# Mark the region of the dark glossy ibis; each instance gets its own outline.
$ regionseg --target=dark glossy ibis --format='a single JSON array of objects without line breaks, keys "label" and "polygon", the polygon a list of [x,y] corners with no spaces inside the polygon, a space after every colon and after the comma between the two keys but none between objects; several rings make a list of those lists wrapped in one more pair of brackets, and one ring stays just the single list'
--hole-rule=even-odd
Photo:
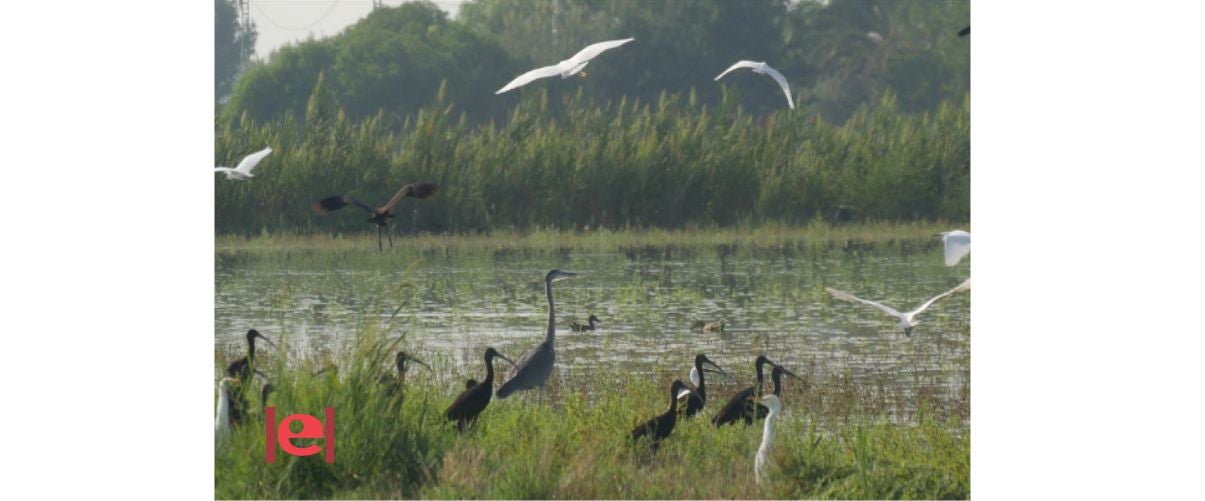
[{"label": "dark glossy ibis", "polygon": [[249,329],[246,334],[246,338],[248,345],[248,355],[238,358],[227,366],[227,376],[239,378],[242,381],[250,381],[253,372],[257,338],[262,339],[275,348],[274,343],[254,329]]},{"label": "dark glossy ibis", "polygon": [[746,388],[734,394],[713,418],[712,423],[717,426],[735,423],[739,420],[744,420],[746,424],[752,424],[753,420],[752,407],[753,403],[748,401],[753,397],[760,397],[762,393],[762,386],[764,379],[764,364],[776,365],[763,355],[755,360],[756,380],[756,386]]},{"label": "dark glossy ibis", "polygon": [[678,412],[678,396],[681,391],[691,391],[689,387],[680,380],[673,380],[670,389],[670,405],[666,412],[662,413],[635,427],[630,434],[632,440],[635,441],[647,435],[651,441],[651,447],[654,451],[658,448],[660,441],[669,436],[672,432],[676,424]]},{"label": "dark glossy ibis", "polygon": [[555,363],[555,316],[552,284],[557,281],[575,276],[576,273],[562,271],[558,269],[553,269],[544,278],[546,298],[548,303],[548,319],[545,339],[538,345],[521,356],[508,371],[506,380],[498,390],[496,394],[499,399],[504,399],[514,392],[536,388],[540,390],[540,396],[542,402],[542,388],[551,373]]},{"label": "dark glossy ibis", "polygon": [[[798,379],[798,376],[780,365],[774,364],[774,368],[771,372],[771,378],[773,385],[773,394],[781,399],[782,381],[782,376],[785,375]],[[756,407],[756,418],[759,419],[765,418],[769,413],[771,409],[759,403]]]},{"label": "dark glossy ibis", "polygon": [[423,366],[430,370],[434,371],[429,365],[403,351],[399,351],[395,358],[395,364],[397,371],[397,375],[382,374],[378,381],[385,386],[385,394],[391,397],[402,393],[405,381],[405,377],[409,362],[413,362]]},{"label": "dark glossy ibis", "polygon": [[276,391],[276,388],[270,383],[265,383],[262,388],[261,392],[261,396],[262,408],[266,409],[268,405],[268,401],[270,394]]},{"label": "dark glossy ibis", "polygon": [[[339,195],[326,197],[312,204],[312,208],[319,213],[325,213],[340,209],[350,204],[354,204],[368,212],[370,216],[367,222],[376,224],[378,228],[378,248],[383,251],[382,236],[385,227],[391,219],[395,217],[391,211],[399,203],[402,198],[409,197],[419,199],[426,199],[436,194],[439,188],[435,184],[424,182],[416,182],[405,185],[391,198],[383,205],[375,209],[349,195]],[[392,236],[390,232],[388,238],[392,248]]]},{"label": "dark glossy ibis", "polygon": [[257,338],[262,339],[270,345],[275,347],[274,343],[254,329],[250,329],[246,334],[248,346],[248,354],[227,365],[227,376],[237,380],[231,385],[230,404],[230,422],[236,426],[242,422],[248,410],[247,395],[247,390],[251,385],[251,380],[254,374],[263,374],[254,367]]},{"label": "dark glossy ibis", "polygon": [[591,314],[588,319],[588,324],[581,324],[574,321],[571,321],[569,325],[572,331],[578,332],[587,331],[592,331],[596,330],[596,323],[601,322],[595,315]]},{"label": "dark glossy ibis", "polygon": [[[678,396],[680,399],[685,398],[685,411],[687,417],[692,417],[703,409],[706,403],[705,372],[722,373],[726,373],[719,366],[710,360],[703,354],[699,354],[695,357],[694,364],[689,374],[691,384],[689,390],[680,391]],[[704,367],[703,364],[710,364],[714,369]]]},{"label": "dark glossy ibis", "polygon": [[469,385],[476,382],[471,379],[466,383],[466,388],[444,413],[446,418],[451,421],[455,421],[459,430],[463,432],[475,421],[477,417],[489,404],[493,391],[494,369],[492,360],[496,357],[514,363],[513,361],[497,352],[493,347],[485,349],[484,357],[486,368],[486,377],[482,382]]}]

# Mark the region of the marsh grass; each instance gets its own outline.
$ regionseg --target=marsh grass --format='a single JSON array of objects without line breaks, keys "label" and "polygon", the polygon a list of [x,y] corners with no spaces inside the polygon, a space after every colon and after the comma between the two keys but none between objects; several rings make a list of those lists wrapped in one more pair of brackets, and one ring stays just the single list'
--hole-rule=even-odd
[{"label": "marsh grass", "polygon": [[215,131],[215,165],[232,162],[267,145],[275,149],[249,182],[229,182],[215,175],[215,232],[248,235],[269,231],[358,233],[370,227],[356,208],[318,216],[308,206],[324,196],[350,193],[374,206],[387,200],[402,184],[420,179],[443,187],[435,199],[403,201],[396,209],[396,224],[406,231],[469,232],[502,229],[532,229],[737,227],[765,223],[806,224],[816,218],[831,222],[970,218],[970,99],[943,103],[932,113],[906,114],[889,92],[839,125],[787,109],[756,118],[734,103],[712,108],[688,96],[664,94],[655,103],[624,99],[602,102],[580,95],[551,100],[541,91],[522,101],[504,121],[473,126],[442,96],[397,127],[381,115],[352,120],[340,112],[298,120],[291,117],[259,124],[247,117],[222,123]]},{"label": "marsh grass", "polygon": [[[839,361],[817,355],[791,367],[802,379],[785,381],[785,415],[780,419],[768,482],[760,486],[753,481],[753,458],[761,438],[761,425],[713,428],[708,420],[733,392],[751,384],[751,366],[725,366],[733,376],[708,378],[709,401],[703,416],[683,421],[655,454],[627,439],[632,426],[666,409],[669,382],[683,373],[610,366],[594,369],[560,369],[548,383],[543,406],[526,394],[491,403],[472,430],[462,436],[441,416],[469,378],[482,379],[484,343],[467,347],[476,353],[466,366],[422,348],[411,317],[416,288],[407,283],[411,271],[428,262],[507,262],[516,255],[548,257],[566,253],[614,252],[636,261],[705,256],[844,253],[855,257],[888,247],[894,252],[933,251],[938,244],[933,234],[957,225],[945,223],[831,225],[819,221],[803,227],[765,225],[747,229],[495,232],[487,235],[416,235],[392,250],[377,252],[373,234],[333,236],[285,234],[217,238],[217,269],[249,266],[288,274],[310,269],[389,270],[401,279],[358,284],[356,291],[367,300],[346,308],[336,303],[326,308],[327,315],[345,315],[351,332],[339,345],[319,351],[298,349],[288,327],[295,320],[284,314],[274,317],[277,348],[257,353],[257,364],[278,389],[270,398],[279,419],[296,412],[320,416],[325,405],[336,408],[336,462],[328,466],[319,455],[299,459],[278,452],[276,464],[265,464],[259,377],[250,386],[251,418],[215,450],[215,494],[217,498],[695,498],[969,498],[970,394],[965,377],[952,380],[959,387],[947,392],[940,368],[908,372],[918,382],[901,386],[896,364],[857,375]],[[398,349],[420,354],[435,370],[414,367],[407,373],[404,401],[387,397],[378,379],[394,373],[392,358]],[[942,343],[892,343],[893,354],[927,362]],[[825,302],[830,298],[819,285],[788,294],[769,289],[764,294],[794,303]],[[241,342],[215,347],[215,376],[245,349]],[[650,301],[643,286],[617,291],[620,303]],[[926,320],[937,334],[954,329],[940,314]],[[272,300],[286,305],[299,290],[271,290]],[[672,300],[699,301],[698,292],[682,288]],[[653,367],[686,367],[687,360],[663,360]],[[609,336],[597,338],[605,350]]]},{"label": "marsh grass", "polygon": [[[644,375],[605,370],[552,379],[541,407],[530,394],[492,401],[475,426],[462,436],[441,415],[469,377],[482,378],[484,370],[479,361],[466,373],[458,373],[442,360],[432,360],[435,371],[413,368],[407,375],[404,400],[387,397],[377,379],[392,372],[392,354],[407,343],[370,327],[359,333],[353,348],[334,360],[338,369],[314,376],[320,362],[310,359],[289,363],[266,355],[260,365],[278,389],[270,398],[279,418],[297,412],[319,415],[327,404],[336,408],[336,462],[328,465],[320,455],[298,458],[279,453],[275,465],[264,462],[263,415],[259,413],[258,378],[250,402],[257,412],[215,451],[215,492],[217,498],[704,498],[969,498],[969,424],[964,411],[939,408],[949,404],[916,395],[895,394],[814,368],[803,375],[803,384],[788,379],[784,393],[786,412],[779,422],[769,482],[758,486],[752,478],[752,459],[761,438],[761,425],[713,428],[707,420],[732,392],[748,383],[740,377],[710,382],[706,415],[682,421],[656,454],[626,437],[633,425],[664,410],[671,374]],[[891,407],[900,399],[915,399],[916,412],[895,416]]]}]

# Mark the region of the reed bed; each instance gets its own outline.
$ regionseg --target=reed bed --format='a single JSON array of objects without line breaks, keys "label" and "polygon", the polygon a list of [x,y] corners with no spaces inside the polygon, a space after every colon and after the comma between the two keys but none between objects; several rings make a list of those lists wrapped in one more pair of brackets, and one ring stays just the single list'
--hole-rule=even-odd
[{"label": "reed bed", "polygon": [[358,233],[369,227],[355,208],[320,216],[308,209],[311,202],[327,195],[350,193],[370,204],[382,203],[407,181],[428,180],[444,187],[433,200],[406,200],[396,209],[399,231],[471,233],[500,231],[728,227],[769,224],[804,225],[810,222],[969,220],[970,167],[969,100],[943,103],[934,113],[905,114],[889,92],[873,106],[864,106],[842,125],[834,125],[806,112],[781,111],[755,117],[727,98],[714,108],[698,103],[693,95],[662,94],[654,103],[628,100],[597,102],[579,93],[554,102],[544,93],[530,93],[503,122],[472,126],[441,91],[433,104],[399,124],[381,115],[355,121],[323,98],[318,87],[306,116],[258,124],[246,116],[217,124],[214,161],[226,165],[266,145],[275,148],[250,182],[229,182],[215,175],[215,228],[218,234],[309,233]]}]

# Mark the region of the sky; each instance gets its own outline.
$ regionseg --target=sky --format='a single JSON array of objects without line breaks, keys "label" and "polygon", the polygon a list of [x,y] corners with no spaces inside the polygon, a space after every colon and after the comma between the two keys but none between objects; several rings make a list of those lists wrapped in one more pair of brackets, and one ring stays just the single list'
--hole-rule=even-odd
[{"label": "sky", "polygon": [[[373,0],[250,0],[249,12],[258,33],[255,54],[255,58],[266,59],[273,50],[288,43],[303,40],[312,34],[316,39],[333,35],[367,15],[373,8]],[[438,6],[453,16],[457,13],[459,5],[466,0],[431,0]],[[383,0],[385,6],[397,6],[404,0]]]}]

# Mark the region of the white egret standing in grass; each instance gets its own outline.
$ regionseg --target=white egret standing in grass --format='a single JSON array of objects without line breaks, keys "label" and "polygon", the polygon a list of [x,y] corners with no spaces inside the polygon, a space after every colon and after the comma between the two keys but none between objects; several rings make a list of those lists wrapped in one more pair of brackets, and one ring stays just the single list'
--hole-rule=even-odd
[{"label": "white egret standing in grass", "polygon": [[783,91],[787,99],[789,107],[793,110],[795,108],[788,83],[785,77],[778,71],[768,65],[764,62],[757,62],[746,60],[742,60],[734,64],[719,75],[713,80],[717,81],[733,70],[741,68],[750,68],[755,74],[766,74],[772,77],[779,85]]},{"label": "white egret standing in grass", "polygon": [[215,423],[215,433],[216,439],[219,443],[230,433],[231,427],[230,413],[231,401],[229,393],[231,390],[230,384],[236,381],[234,378],[226,377],[219,382],[219,393]]},{"label": "white egret standing in grass", "polygon": [[964,256],[970,254],[970,244],[971,236],[969,232],[958,230],[946,232],[940,233],[944,246],[944,257],[946,266],[954,266],[958,264]]},{"label": "white egret standing in grass", "polygon": [[215,172],[223,172],[228,180],[247,180],[254,177],[251,172],[263,158],[272,153],[272,149],[268,147],[264,149],[248,155],[244,157],[237,167],[215,167]]},{"label": "white egret standing in grass", "polygon": [[858,302],[876,307],[886,313],[900,319],[898,326],[903,329],[906,335],[910,336],[913,328],[920,323],[914,318],[937,301],[945,297],[958,292],[969,290],[971,286],[971,279],[969,278],[958,286],[930,299],[912,311],[902,313],[890,307],[880,303],[859,298],[845,292],[831,288],[825,288],[835,298],[853,302]]},{"label": "white egret standing in grass", "polygon": [[754,468],[755,478],[756,482],[760,484],[764,476],[764,468],[768,460],[775,434],[775,420],[780,415],[782,407],[781,402],[778,396],[772,394],[764,396],[760,400],[761,404],[769,409],[769,414],[765,420],[762,440],[756,455]]},{"label": "white egret standing in grass", "polygon": [[517,77],[496,92],[497,95],[525,85],[535,80],[560,75],[563,79],[580,72],[583,76],[587,75],[582,70],[591,60],[607,50],[618,47],[634,40],[633,37],[624,39],[600,42],[590,45],[580,51],[573,56],[556,64],[531,70]]}]

